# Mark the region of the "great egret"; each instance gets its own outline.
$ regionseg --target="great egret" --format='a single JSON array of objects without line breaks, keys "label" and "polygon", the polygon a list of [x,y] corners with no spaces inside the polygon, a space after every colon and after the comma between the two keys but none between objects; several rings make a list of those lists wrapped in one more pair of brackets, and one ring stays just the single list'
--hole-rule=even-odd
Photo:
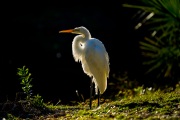
[{"label": "great egret", "polygon": [[90,33],[89,30],[82,26],[81,27],[77,27],[73,29],[71,29],[59,31],[59,33],[67,33],[80,34],[76,36],[75,36],[72,43],[72,50],[73,56],[76,62],[81,62],[84,73],[85,73],[92,78],[90,89],[90,108],[91,110],[92,98],[92,86],[94,82],[95,84],[95,91],[97,95],[98,93],[98,107],[99,105],[99,91],[101,95],[102,94],[104,93],[107,87],[107,79],[109,76],[109,70],[110,72],[109,63],[109,57],[104,46],[102,42],[95,38],[92,38]]}]

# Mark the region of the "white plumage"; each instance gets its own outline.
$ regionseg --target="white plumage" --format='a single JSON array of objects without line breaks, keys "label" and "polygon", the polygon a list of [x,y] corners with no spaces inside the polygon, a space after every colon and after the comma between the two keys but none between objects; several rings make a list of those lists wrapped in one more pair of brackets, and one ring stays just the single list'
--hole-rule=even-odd
[{"label": "white plumage", "polygon": [[109,76],[109,70],[110,72],[109,63],[109,57],[103,44],[101,41],[95,38],[92,38],[90,33],[85,27],[81,26],[82,27],[76,27],[75,29],[63,30],[59,32],[62,33],[69,33],[80,34],[74,37],[72,44],[72,50],[73,56],[76,62],[81,62],[84,73],[93,78],[93,82],[95,83],[96,89],[96,94],[98,89],[102,95],[105,91],[107,87],[107,79]]}]

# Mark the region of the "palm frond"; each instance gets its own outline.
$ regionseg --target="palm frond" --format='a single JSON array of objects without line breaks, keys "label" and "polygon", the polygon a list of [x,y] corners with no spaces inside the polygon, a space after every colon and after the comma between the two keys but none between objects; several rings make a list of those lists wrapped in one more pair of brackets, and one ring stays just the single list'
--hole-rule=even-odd
[{"label": "palm frond", "polygon": [[167,64],[167,68],[165,73],[164,76],[165,77],[169,77],[171,73],[173,65],[171,64]]},{"label": "palm frond", "polygon": [[156,69],[160,67],[162,64],[161,62],[156,62],[156,64],[149,68],[147,72],[146,73],[146,74],[151,72]]},{"label": "palm frond", "polygon": [[[153,13],[156,15],[148,19],[146,19],[146,16],[141,22],[137,23],[136,27],[135,28],[137,29],[142,26],[141,24],[145,23],[146,24],[159,24],[159,25],[152,28],[150,26],[151,30],[155,30],[157,31],[167,27],[167,26],[171,26],[173,23],[176,27],[180,26],[180,1],[178,0],[148,0],[150,1],[145,0],[141,0],[142,3],[144,3],[144,5],[137,5],[123,4],[124,7],[126,7],[140,9],[148,13]],[[140,24],[141,26],[139,26]],[[173,31],[175,31],[174,29]]]},{"label": "palm frond", "polygon": [[148,52],[142,52],[142,55],[146,57],[155,58],[156,58],[160,55],[154,53]]},{"label": "palm frond", "polygon": [[144,60],[143,65],[150,65],[155,63],[160,60],[158,59],[151,59],[153,60],[145,61]]},{"label": "palm frond", "polygon": [[151,44],[155,46],[160,47],[159,43],[155,41],[150,39],[147,37],[145,37],[144,40],[145,40]]},{"label": "palm frond", "polygon": [[132,19],[139,19],[134,21],[136,21],[135,29],[138,29],[144,27],[142,26],[146,26],[145,29],[147,29],[151,34],[151,38],[147,37],[140,41],[139,43],[142,55],[142,56],[146,57],[142,64],[148,66],[147,72],[145,73],[149,73],[152,72],[156,70],[157,77],[170,77],[171,75],[174,71],[173,67],[179,67],[180,69],[180,63],[179,65],[180,59],[180,0],[140,0],[141,3],[137,4],[123,4],[124,7],[133,8],[139,10],[137,15],[132,17],[134,18]]},{"label": "palm frond", "polygon": [[159,48],[154,45],[144,42],[141,41],[139,42],[141,46],[141,49],[145,49],[157,52],[159,51]]},{"label": "palm frond", "polygon": [[180,18],[180,8],[179,4],[180,6],[180,1],[178,0],[162,0],[164,1],[159,1],[164,8],[174,17],[178,19]]}]

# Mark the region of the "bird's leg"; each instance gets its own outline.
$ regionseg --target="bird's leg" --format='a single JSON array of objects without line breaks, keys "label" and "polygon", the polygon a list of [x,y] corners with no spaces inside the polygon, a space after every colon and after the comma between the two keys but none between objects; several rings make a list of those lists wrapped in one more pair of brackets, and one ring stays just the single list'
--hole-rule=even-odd
[{"label": "bird's leg", "polygon": [[98,88],[98,108],[100,104],[100,92]]},{"label": "bird's leg", "polygon": [[93,86],[93,79],[92,81],[93,77],[90,82],[90,110],[92,106],[92,98]]}]

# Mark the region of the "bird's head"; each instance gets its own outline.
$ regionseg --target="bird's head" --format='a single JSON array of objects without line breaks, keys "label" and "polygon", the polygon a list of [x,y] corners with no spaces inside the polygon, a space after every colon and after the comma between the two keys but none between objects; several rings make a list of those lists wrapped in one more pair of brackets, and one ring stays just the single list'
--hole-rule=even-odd
[{"label": "bird's head", "polygon": [[89,32],[85,27],[81,26],[82,27],[77,27],[73,29],[71,29],[59,31],[59,33],[67,33],[80,34],[84,34],[88,32]]}]

